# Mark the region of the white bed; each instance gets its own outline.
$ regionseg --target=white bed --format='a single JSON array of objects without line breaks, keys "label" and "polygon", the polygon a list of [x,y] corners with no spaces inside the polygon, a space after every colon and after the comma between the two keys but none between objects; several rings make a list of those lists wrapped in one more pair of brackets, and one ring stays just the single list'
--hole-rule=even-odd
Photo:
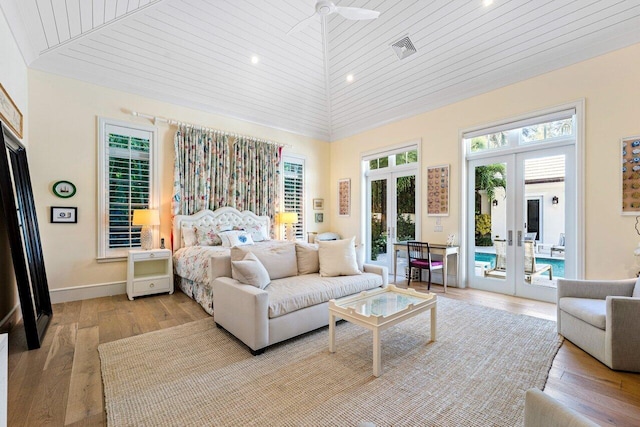
[{"label": "white bed", "polygon": [[[178,215],[173,218],[173,231],[172,236],[175,283],[184,293],[198,302],[209,314],[213,314],[213,298],[210,284],[216,277],[231,277],[230,249],[222,246],[186,246],[182,233],[183,228],[226,226],[241,228],[253,228],[260,227],[270,234],[270,218],[266,216],[258,216],[248,210],[242,212],[230,207],[223,207],[215,211],[204,210],[192,215]],[[269,240],[258,244],[277,244],[278,242]]]}]

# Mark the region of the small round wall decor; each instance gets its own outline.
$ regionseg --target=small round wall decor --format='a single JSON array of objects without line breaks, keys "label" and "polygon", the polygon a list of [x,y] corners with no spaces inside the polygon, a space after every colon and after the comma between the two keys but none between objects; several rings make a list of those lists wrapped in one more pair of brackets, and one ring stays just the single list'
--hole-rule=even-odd
[{"label": "small round wall decor", "polygon": [[57,182],[53,185],[53,193],[57,196],[61,198],[69,198],[75,195],[76,191],[76,188],[74,184],[68,181],[61,180]]}]

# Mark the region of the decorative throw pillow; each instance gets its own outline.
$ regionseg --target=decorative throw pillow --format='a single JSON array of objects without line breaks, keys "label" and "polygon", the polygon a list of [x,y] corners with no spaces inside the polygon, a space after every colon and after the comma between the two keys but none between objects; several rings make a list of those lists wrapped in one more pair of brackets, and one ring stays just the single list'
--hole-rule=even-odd
[{"label": "decorative throw pillow", "polygon": [[183,242],[183,246],[185,247],[194,246],[197,244],[197,238],[196,233],[193,227],[189,226],[182,226],[181,229],[181,234]]},{"label": "decorative throw pillow", "polygon": [[241,261],[232,261],[232,277],[242,283],[254,286],[261,289],[265,289],[270,283],[269,274],[263,265],[255,255],[249,252],[245,256]]},{"label": "decorative throw pillow", "polygon": [[355,246],[355,238],[331,241],[319,241],[319,259],[320,275],[324,277],[330,277],[344,275],[354,275],[361,274],[357,264]]},{"label": "decorative throw pillow", "polygon": [[359,244],[361,245],[356,245],[355,249],[356,253],[356,259],[358,267],[359,272],[364,272],[365,250],[365,245],[363,244]]},{"label": "decorative throw pillow", "polygon": [[251,236],[254,242],[260,242],[270,240],[268,231],[266,226],[262,224],[257,224],[253,225],[244,227],[244,230],[248,232]]},{"label": "decorative throw pillow", "polygon": [[635,297],[640,298],[640,278],[638,278],[635,284],[634,289],[632,295],[632,297]]},{"label": "decorative throw pillow", "polygon": [[295,244],[291,242],[284,242],[274,241],[273,243],[269,243],[264,246],[255,245],[249,246],[239,246],[231,248],[231,260],[241,260],[247,252],[252,252],[261,262],[269,273],[271,280],[287,277],[297,276],[298,273]]},{"label": "decorative throw pillow", "polygon": [[222,246],[230,248],[231,247],[247,245],[252,245],[255,243],[252,239],[250,234],[245,231],[234,230],[221,233],[219,235],[222,241]]},{"label": "decorative throw pillow", "polygon": [[220,233],[226,231],[233,229],[231,226],[223,226],[221,225],[213,226],[195,226],[194,229],[196,236],[198,246],[218,246],[222,245],[222,241],[220,237]]},{"label": "decorative throw pillow", "polygon": [[296,242],[296,253],[298,273],[299,275],[318,273],[319,271],[319,262],[318,245],[300,242]]}]

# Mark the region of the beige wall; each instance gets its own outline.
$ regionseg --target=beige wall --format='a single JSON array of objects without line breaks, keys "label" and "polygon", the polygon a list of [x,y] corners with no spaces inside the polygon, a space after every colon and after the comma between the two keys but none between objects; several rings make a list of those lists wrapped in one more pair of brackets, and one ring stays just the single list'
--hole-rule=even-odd
[{"label": "beige wall", "polygon": [[[27,68],[3,14],[0,12],[0,59],[0,82],[23,114],[24,125],[22,142],[27,145],[28,104]],[[0,327],[2,321],[18,303],[18,299],[9,244],[3,220],[0,224]],[[31,157],[30,149],[27,156]]]},{"label": "beige wall", "polygon": [[[426,182],[426,166],[451,163],[451,216],[442,218],[443,233],[434,233],[435,218],[426,216],[424,207],[422,214],[422,239],[444,241],[448,233],[459,235],[461,222],[460,201],[461,184],[460,179],[460,130],[485,124],[582,99],[586,99],[585,178],[585,262],[587,278],[622,278],[634,276],[640,266],[640,260],[634,259],[633,250],[640,240],[634,229],[635,218],[620,216],[620,158],[619,141],[621,137],[640,134],[640,77],[636,70],[640,69],[640,43],[633,46],[435,110],[384,126],[332,143],[331,148],[331,207],[333,228],[344,235],[350,235],[359,229],[362,210],[360,199],[361,184],[360,157],[363,152],[418,138],[422,138],[422,183]],[[336,217],[337,179],[352,178],[352,214],[349,218]]]},{"label": "beige wall", "polygon": [[[183,107],[37,71],[29,70],[29,80],[31,163],[32,178],[49,284],[52,290],[96,284],[120,283],[126,281],[126,262],[97,263],[97,120],[99,116],[131,122],[149,124],[148,120],[131,116],[128,111],[132,110],[243,134],[252,135],[290,145],[284,152],[306,157],[307,176],[307,220],[310,232],[316,229],[311,202],[314,197],[329,198],[328,175],[324,172],[330,156],[328,143],[270,128]],[[159,122],[158,130],[161,189],[161,218],[160,235],[169,243],[171,232],[170,206],[173,178],[173,138],[176,128]],[[49,209],[53,206],[78,206],[78,224],[50,224]],[[77,186],[77,193],[72,199],[58,199],[51,191],[52,183],[62,179],[72,181]]]}]

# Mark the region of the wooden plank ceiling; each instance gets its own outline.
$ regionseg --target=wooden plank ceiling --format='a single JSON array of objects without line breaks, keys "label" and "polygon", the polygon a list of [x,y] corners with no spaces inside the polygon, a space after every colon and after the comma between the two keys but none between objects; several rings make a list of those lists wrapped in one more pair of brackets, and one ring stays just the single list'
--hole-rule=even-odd
[{"label": "wooden plank ceiling", "polygon": [[[298,34],[285,33],[298,22],[314,13],[315,0],[5,0],[1,5],[26,60],[30,67],[178,104],[271,126],[329,141],[339,139],[393,120],[420,113],[629,45],[640,42],[640,0],[497,0],[485,7],[482,0],[338,0],[337,6],[363,7],[381,12],[379,19],[368,21],[350,21],[335,13],[326,18],[326,45],[319,18]],[[418,52],[400,61],[390,44],[408,35]],[[253,65],[251,57],[257,56],[259,61]]]}]

